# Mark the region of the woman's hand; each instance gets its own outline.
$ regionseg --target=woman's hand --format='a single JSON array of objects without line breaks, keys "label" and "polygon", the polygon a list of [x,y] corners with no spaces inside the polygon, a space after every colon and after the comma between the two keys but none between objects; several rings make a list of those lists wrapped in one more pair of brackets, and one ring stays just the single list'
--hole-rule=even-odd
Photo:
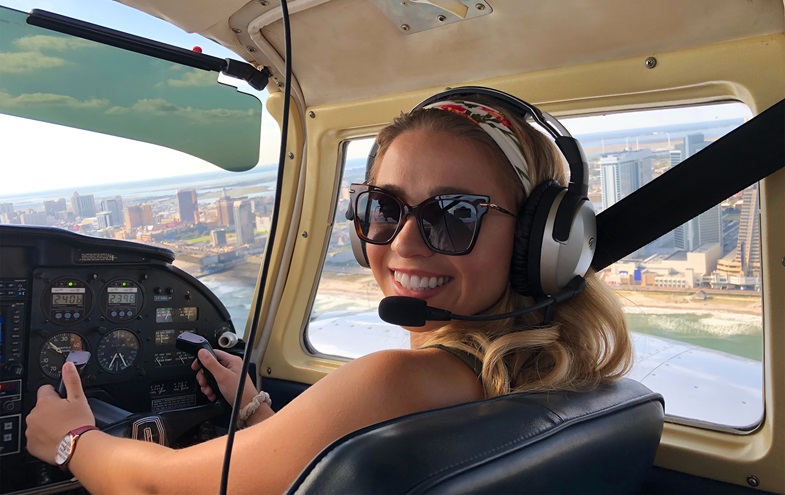
[{"label": "woman's hand", "polygon": [[83,391],[80,377],[73,363],[67,362],[63,365],[62,372],[63,380],[68,396],[63,400],[51,385],[43,385],[38,389],[36,406],[32,410],[26,419],[27,450],[34,456],[50,464],[54,464],[58,446],[62,439],[69,431],[83,426],[95,424],[95,420]]},{"label": "woman's hand", "polygon": [[[218,361],[206,350],[200,349],[198,353],[199,359],[204,367],[212,373],[223,396],[230,405],[234,403],[237,387],[242,366],[242,359],[238,357],[220,350],[215,350]],[[194,360],[191,366],[193,370],[199,370],[196,377],[203,393],[213,402],[216,398],[216,392],[209,386],[198,361]],[[251,379],[247,376],[242,396],[241,407],[249,403],[257,393]]]}]

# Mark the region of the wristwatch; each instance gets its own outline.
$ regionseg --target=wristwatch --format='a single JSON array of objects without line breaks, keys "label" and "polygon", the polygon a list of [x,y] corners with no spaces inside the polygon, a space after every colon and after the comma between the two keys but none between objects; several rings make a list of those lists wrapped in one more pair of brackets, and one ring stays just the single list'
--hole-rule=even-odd
[{"label": "wristwatch", "polygon": [[86,425],[70,431],[63,437],[58,447],[55,461],[57,466],[64,470],[65,470],[74,453],[77,442],[80,436],[86,432],[92,430],[97,430],[98,428],[93,425]]}]

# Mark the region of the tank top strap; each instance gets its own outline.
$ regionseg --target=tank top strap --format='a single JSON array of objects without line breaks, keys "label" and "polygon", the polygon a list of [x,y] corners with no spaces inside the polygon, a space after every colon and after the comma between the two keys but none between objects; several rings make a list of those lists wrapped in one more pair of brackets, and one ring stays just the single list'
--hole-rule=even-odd
[{"label": "tank top strap", "polygon": [[479,380],[482,375],[482,370],[483,364],[481,360],[471,353],[440,344],[436,344],[423,347],[420,349],[437,348],[446,351],[459,359],[467,365],[474,373]]}]

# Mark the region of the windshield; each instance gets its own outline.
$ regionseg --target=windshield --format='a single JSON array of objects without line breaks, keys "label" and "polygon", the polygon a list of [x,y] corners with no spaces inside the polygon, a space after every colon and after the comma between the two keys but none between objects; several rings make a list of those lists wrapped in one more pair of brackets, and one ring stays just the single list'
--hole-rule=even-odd
[{"label": "windshield", "polygon": [[[176,254],[175,265],[191,273],[213,289],[229,310],[238,332],[245,328],[270,223],[277,170],[273,163],[278,129],[262,129],[262,101],[267,92],[257,92],[241,81],[211,73],[27,25],[25,13],[0,7],[0,131],[3,137],[0,189],[0,223],[58,227],[90,236],[128,240],[168,248]],[[269,144],[259,147],[263,135]]]}]

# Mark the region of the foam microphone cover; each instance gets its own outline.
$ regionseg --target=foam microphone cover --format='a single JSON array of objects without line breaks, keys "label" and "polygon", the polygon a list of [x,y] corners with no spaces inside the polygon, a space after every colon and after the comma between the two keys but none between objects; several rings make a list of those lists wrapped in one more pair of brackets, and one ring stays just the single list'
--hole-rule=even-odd
[{"label": "foam microphone cover", "polygon": [[427,311],[427,304],[425,300],[411,297],[399,296],[391,296],[382,299],[379,305],[378,310],[379,317],[386,322],[402,326],[413,326],[411,327],[424,326],[426,323]]}]

